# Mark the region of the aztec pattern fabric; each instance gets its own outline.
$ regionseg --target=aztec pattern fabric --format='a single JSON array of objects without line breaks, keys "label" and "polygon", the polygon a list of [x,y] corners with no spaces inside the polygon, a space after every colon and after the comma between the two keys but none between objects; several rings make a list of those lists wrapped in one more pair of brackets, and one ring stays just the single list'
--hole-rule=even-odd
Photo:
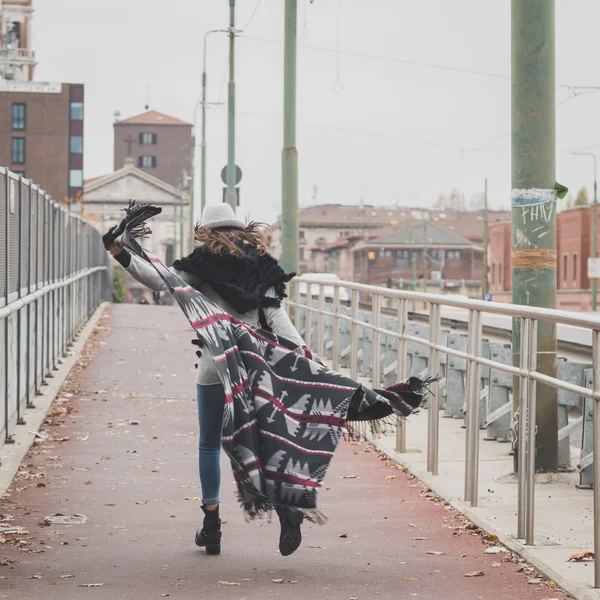
[{"label": "aztec pattern fabric", "polygon": [[320,521],[320,514],[317,510],[317,494],[348,419],[354,420],[380,418],[392,414],[406,416],[419,406],[422,400],[423,383],[415,378],[382,391],[367,390],[353,380],[330,370],[307,351],[266,331],[254,330],[244,323],[233,318],[184,281],[148,252],[141,248],[132,234],[125,230],[122,240],[130,251],[153,265],[171,292],[204,346],[212,355],[224,387],[226,403],[224,413],[222,435],[223,448],[230,459],[242,506],[250,517],[272,510],[275,506],[292,506],[302,509],[309,519]]}]

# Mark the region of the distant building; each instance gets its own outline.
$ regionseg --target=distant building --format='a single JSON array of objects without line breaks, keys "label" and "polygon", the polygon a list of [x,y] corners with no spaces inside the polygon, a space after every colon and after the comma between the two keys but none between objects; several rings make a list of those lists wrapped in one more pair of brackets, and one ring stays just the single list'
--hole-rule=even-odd
[{"label": "distant building", "polygon": [[75,202],[83,190],[84,120],[84,86],[80,84],[54,83],[1,79],[0,84],[0,164],[38,184],[58,202],[66,203]]},{"label": "distant building", "polygon": [[[380,234],[384,230],[402,230],[406,223],[422,220],[442,227],[461,236],[470,242],[482,245],[484,228],[483,211],[467,211],[414,208],[409,207],[361,205],[355,206],[334,204],[336,205],[318,205],[301,209],[299,216],[299,247],[300,271],[305,273],[312,272],[334,272],[344,279],[354,273],[352,253],[350,249],[367,236],[372,239]],[[279,259],[281,255],[281,223],[279,219],[273,226],[271,242],[271,252]],[[510,219],[510,213],[503,211],[489,211],[488,217],[490,222]]]},{"label": "distant building", "polygon": [[[564,310],[591,311],[591,281],[587,274],[587,259],[593,256],[593,208],[589,206],[577,206],[557,214],[557,262],[556,266],[558,295],[556,307]],[[511,302],[512,289],[511,258],[512,254],[511,231],[511,222],[493,224],[490,228],[490,291],[494,300]]]},{"label": "distant building", "polygon": [[0,0],[0,78],[7,80],[33,80],[36,63],[35,54],[31,49],[31,25],[33,13],[32,0]]},{"label": "distant building", "polygon": [[114,123],[114,170],[119,169],[124,163],[125,158],[130,157],[134,159],[137,168],[175,187],[179,186],[181,179],[182,169],[189,174],[191,167],[192,125],[176,118],[152,110]]},{"label": "distant building", "polygon": [[[85,181],[84,191],[83,216],[95,226],[101,233],[105,233],[110,227],[119,223],[123,217],[122,209],[128,205],[130,198],[140,202],[148,202],[162,207],[162,213],[148,222],[153,233],[141,244],[167,264],[171,265],[175,258],[179,258],[181,213],[180,194],[178,189],[137,168],[133,158],[126,158],[124,166],[112,173]],[[129,277],[128,287],[135,299],[140,299],[142,295],[151,298],[150,292]],[[189,237],[189,207],[186,199],[183,206],[184,246],[186,254]]]},{"label": "distant building", "polygon": [[454,288],[471,284],[479,289],[482,270],[483,247],[456,233],[431,222],[420,221],[405,224],[402,228],[373,239],[365,240],[354,247],[354,280],[367,284],[400,286],[409,287],[413,277],[413,261],[415,280],[431,282],[433,286]]}]

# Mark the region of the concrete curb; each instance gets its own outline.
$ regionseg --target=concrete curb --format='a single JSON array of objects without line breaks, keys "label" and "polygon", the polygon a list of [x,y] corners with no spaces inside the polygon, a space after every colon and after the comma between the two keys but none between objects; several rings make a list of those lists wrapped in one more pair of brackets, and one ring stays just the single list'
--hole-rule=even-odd
[{"label": "concrete curb", "polygon": [[548,578],[553,581],[561,588],[578,600],[600,600],[600,591],[571,581],[559,574],[551,567],[532,553],[529,548],[513,537],[502,532],[495,528],[491,522],[477,514],[468,504],[446,493],[436,486],[436,478],[432,475],[413,470],[408,461],[403,461],[400,455],[385,448],[379,443],[377,439],[369,435],[367,440],[389,458],[403,467],[426,485],[451,506],[465,516],[478,527],[489,534],[496,535],[501,543],[509,549],[520,556]]},{"label": "concrete curb", "polygon": [[42,396],[35,396],[35,407],[26,409],[24,416],[27,424],[16,427],[13,444],[5,444],[0,450],[0,456],[2,463],[0,470],[0,498],[4,495],[11,484],[25,456],[35,440],[35,435],[42,424],[48,410],[68,376],[71,370],[78,360],[85,345],[103,313],[109,303],[104,302],[96,310],[83,328],[57,370],[53,374],[53,378],[47,380],[48,385],[42,388]]}]

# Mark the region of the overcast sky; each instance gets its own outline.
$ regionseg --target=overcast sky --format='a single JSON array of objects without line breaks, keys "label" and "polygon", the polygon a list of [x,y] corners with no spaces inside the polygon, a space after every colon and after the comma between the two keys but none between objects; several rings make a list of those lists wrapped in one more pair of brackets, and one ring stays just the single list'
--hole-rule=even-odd
[{"label": "overcast sky", "polygon": [[[458,188],[469,198],[481,193],[484,177],[489,177],[490,203],[497,208],[510,206],[510,0],[343,0],[299,0],[298,95],[298,137],[301,204],[311,203],[315,185],[318,203],[358,203],[420,205],[432,204],[440,192]],[[149,87],[151,108],[190,121],[201,90],[202,40],[205,31],[228,26],[228,0],[35,0],[34,45],[39,62],[35,79],[46,81],[83,82],[86,87],[85,178],[93,177],[113,170],[113,112],[118,109],[123,118],[143,112]],[[281,176],[284,0],[242,0],[238,0],[236,27],[242,28],[257,10],[237,45],[237,162],[243,170],[242,213],[255,219],[273,221],[280,212]],[[557,180],[575,191],[581,184],[592,188],[592,159],[570,156],[571,151],[585,147],[600,152],[600,91],[571,98],[567,86],[600,86],[600,3],[596,0],[557,0]],[[220,170],[226,163],[226,106],[211,110],[208,138],[208,202],[221,202]],[[209,101],[226,100],[227,37],[218,34],[209,38],[208,67]]]}]

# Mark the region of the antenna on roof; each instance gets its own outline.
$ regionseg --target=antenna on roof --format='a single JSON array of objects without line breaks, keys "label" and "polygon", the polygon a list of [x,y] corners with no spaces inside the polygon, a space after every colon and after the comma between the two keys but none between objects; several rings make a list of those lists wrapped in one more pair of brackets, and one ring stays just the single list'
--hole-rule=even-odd
[{"label": "antenna on roof", "polygon": [[317,184],[314,184],[313,187],[313,193],[312,197],[313,203],[315,206],[317,203]]},{"label": "antenna on roof", "polygon": [[149,110],[150,106],[150,87],[148,84],[146,87],[146,99],[145,110]]}]

